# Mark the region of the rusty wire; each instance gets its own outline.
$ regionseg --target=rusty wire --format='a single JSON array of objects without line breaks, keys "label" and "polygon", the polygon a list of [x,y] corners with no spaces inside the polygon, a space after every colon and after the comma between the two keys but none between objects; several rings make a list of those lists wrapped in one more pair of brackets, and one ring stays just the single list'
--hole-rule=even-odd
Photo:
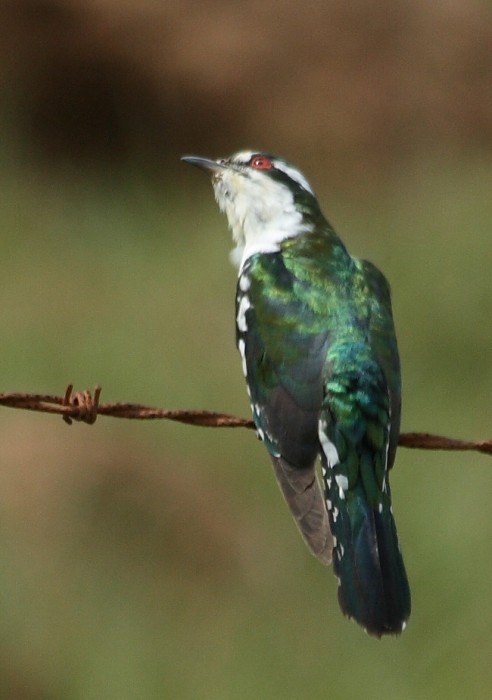
[{"label": "rusty wire", "polygon": [[[73,392],[73,385],[69,384],[63,396],[19,393],[0,393],[0,405],[7,407],[62,415],[63,420],[70,425],[73,420],[93,424],[99,414],[119,418],[142,420],[163,419],[205,427],[225,427],[234,428],[241,427],[251,429],[255,427],[252,420],[204,410],[173,410],[156,408],[132,403],[99,403],[101,387],[97,385],[92,393],[87,390],[80,392]],[[492,455],[492,440],[472,442],[424,433],[402,433],[399,439],[399,446],[409,448],[430,450],[475,451]]]}]

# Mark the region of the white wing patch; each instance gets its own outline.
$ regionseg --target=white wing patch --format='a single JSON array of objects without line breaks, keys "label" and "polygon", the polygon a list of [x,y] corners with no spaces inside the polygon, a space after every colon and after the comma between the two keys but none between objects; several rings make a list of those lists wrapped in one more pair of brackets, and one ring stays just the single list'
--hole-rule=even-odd
[{"label": "white wing patch", "polygon": [[341,474],[339,474],[334,477],[339,488],[339,496],[342,501],[345,497],[345,493],[348,489],[348,480],[346,476]]},{"label": "white wing patch", "polygon": [[246,314],[247,310],[251,308],[251,304],[248,295],[243,295],[239,304],[237,316],[236,320],[238,331],[245,333],[248,329],[246,318]]},{"label": "white wing patch", "polygon": [[245,342],[243,339],[239,339],[238,344],[238,349],[240,353],[242,361],[243,374],[247,379],[247,366],[246,359],[245,346]]},{"label": "white wing patch", "polygon": [[335,446],[328,438],[325,431],[327,426],[326,422],[324,420],[320,420],[318,424],[318,433],[321,445],[327,461],[328,466],[331,468],[335,467],[340,462],[338,453]]},{"label": "white wing patch", "polygon": [[250,277],[246,274],[242,274],[239,279],[239,287],[242,292],[248,292],[251,286],[251,282]]}]

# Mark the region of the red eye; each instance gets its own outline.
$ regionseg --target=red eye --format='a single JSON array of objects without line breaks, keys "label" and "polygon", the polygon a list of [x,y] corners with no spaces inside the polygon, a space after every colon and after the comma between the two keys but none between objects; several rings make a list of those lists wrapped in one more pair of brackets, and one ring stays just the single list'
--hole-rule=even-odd
[{"label": "red eye", "polygon": [[274,167],[273,164],[267,157],[259,155],[254,155],[250,161],[250,166],[255,169],[264,170],[272,169]]}]

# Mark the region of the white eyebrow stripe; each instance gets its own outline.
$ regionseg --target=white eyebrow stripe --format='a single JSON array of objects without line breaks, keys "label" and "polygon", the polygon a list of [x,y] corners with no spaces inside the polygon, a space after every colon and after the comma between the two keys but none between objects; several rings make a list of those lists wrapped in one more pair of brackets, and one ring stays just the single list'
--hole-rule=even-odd
[{"label": "white eyebrow stripe", "polygon": [[294,167],[289,165],[283,161],[280,161],[275,159],[272,161],[275,167],[275,168],[285,173],[289,177],[314,196],[314,193],[310,185],[306,179],[299,170]]},{"label": "white eyebrow stripe", "polygon": [[[285,173],[289,177],[314,196],[314,192],[309,183],[302,173],[296,168],[288,164],[283,160],[273,158],[272,163],[276,169]],[[261,155],[262,151],[247,150],[236,153],[232,158],[232,162],[248,164],[252,157],[257,154]]]},{"label": "white eyebrow stripe", "polygon": [[251,159],[253,155],[254,155],[261,152],[257,151],[253,151],[248,150],[237,153],[236,153],[232,156],[231,161],[234,162],[248,163]]}]

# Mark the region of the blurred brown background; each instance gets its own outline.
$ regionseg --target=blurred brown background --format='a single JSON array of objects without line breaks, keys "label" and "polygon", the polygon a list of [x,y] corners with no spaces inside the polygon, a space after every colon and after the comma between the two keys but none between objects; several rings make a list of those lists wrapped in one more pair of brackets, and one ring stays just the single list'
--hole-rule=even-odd
[{"label": "blurred brown background", "polygon": [[226,151],[244,142],[275,149],[288,147],[294,160],[322,169],[326,177],[364,177],[423,150],[439,153],[451,149],[490,149],[492,133],[492,32],[489,3],[471,0],[465,4],[447,0],[431,6],[426,2],[336,2],[280,3],[270,2],[174,2],[103,0],[2,0],[1,7],[1,55],[0,76],[4,117],[14,121],[19,138],[37,158],[104,162],[138,156],[157,172],[185,150]]},{"label": "blurred brown background", "polygon": [[[201,408],[248,415],[249,407],[234,342],[234,271],[226,259],[230,241],[207,179],[178,162],[183,152],[218,157],[250,146],[280,154],[301,168],[317,191],[323,208],[352,252],[378,263],[391,282],[404,377],[403,428],[474,439],[491,437],[492,317],[492,8],[489,2],[305,2],[301,3],[126,0],[0,0],[0,191],[2,390],[61,393],[70,380],[80,389],[102,383],[104,401],[131,401],[172,408]],[[263,447],[246,431],[216,431],[169,424],[137,424],[100,418],[94,427],[63,424],[59,418],[2,410],[0,429],[0,699],[16,700],[324,698],[488,698],[492,687],[490,460],[480,455],[400,451],[392,478],[396,517],[413,592],[413,615],[402,638],[376,642],[342,617],[336,601],[336,579],[306,553],[275,484]]]}]

